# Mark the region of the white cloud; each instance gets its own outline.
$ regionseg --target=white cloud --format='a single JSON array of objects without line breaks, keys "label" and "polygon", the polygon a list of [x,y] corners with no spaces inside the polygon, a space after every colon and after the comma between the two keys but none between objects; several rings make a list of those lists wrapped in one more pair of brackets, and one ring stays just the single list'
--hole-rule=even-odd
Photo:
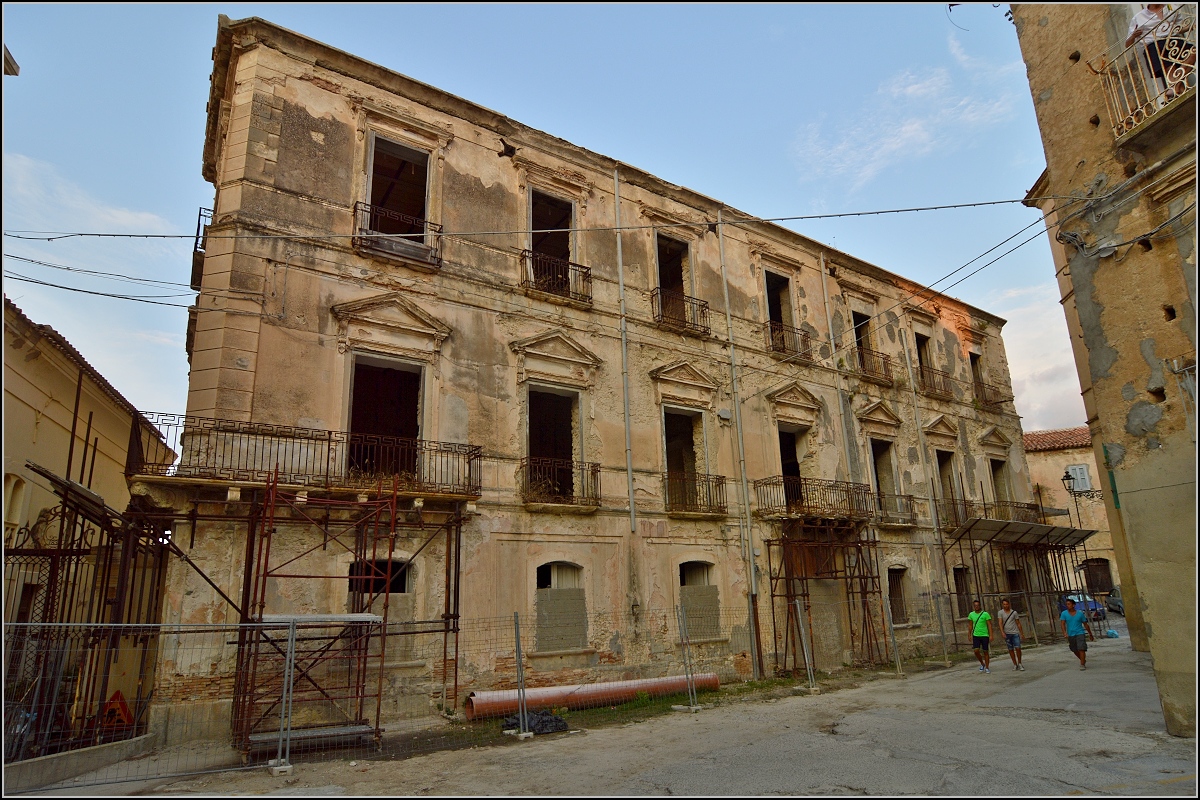
[{"label": "white cloud", "polygon": [[1022,425],[1025,431],[1071,427],[1084,424],[1086,419],[1068,331],[1057,288],[1053,282],[1013,288],[994,293],[986,307],[1008,320],[1003,332],[1017,412],[1023,416]]}]

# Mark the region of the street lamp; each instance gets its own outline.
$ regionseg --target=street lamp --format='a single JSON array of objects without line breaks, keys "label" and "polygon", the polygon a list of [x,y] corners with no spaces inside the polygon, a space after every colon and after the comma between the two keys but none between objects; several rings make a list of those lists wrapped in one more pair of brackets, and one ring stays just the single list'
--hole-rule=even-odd
[{"label": "street lamp", "polygon": [[1076,519],[1080,528],[1082,528],[1082,522],[1078,500],[1078,496],[1074,491],[1074,487],[1075,479],[1069,470],[1064,470],[1064,474],[1061,480],[1068,495],[1074,498],[1076,509]]}]

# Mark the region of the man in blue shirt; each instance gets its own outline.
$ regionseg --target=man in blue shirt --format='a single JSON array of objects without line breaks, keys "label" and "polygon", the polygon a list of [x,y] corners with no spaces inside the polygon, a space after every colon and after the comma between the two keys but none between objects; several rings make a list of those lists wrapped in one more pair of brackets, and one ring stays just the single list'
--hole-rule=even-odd
[{"label": "man in blue shirt", "polygon": [[1064,635],[1067,639],[1069,647],[1079,660],[1081,670],[1086,670],[1087,639],[1095,640],[1087,621],[1086,614],[1083,610],[1076,610],[1076,604],[1074,600],[1068,597],[1066,601],[1066,609],[1060,613],[1060,619]]}]

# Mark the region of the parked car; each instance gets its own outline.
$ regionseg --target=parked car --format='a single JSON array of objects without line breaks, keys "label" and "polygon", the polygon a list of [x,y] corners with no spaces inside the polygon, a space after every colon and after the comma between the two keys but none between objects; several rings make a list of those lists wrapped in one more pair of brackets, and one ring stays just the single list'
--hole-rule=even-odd
[{"label": "parked car", "polygon": [[1075,601],[1077,610],[1083,610],[1089,620],[1104,620],[1107,616],[1106,608],[1089,594],[1085,593],[1069,593],[1061,596],[1059,603],[1059,611],[1066,610],[1066,600],[1069,598]]},{"label": "parked car", "polygon": [[1121,592],[1120,585],[1114,588],[1107,598],[1105,604],[1108,609],[1116,612],[1123,616],[1125,615],[1125,611],[1123,599]]}]

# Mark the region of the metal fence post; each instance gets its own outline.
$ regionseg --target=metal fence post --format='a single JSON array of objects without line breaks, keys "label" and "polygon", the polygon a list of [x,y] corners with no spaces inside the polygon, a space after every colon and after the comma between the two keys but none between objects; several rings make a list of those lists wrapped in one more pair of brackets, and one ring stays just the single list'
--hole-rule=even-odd
[{"label": "metal fence post", "polygon": [[297,635],[297,626],[294,618],[289,623],[280,702],[280,731],[276,759],[268,763],[272,775],[283,775],[290,774],[292,770],[290,763],[290,749],[292,704]]},{"label": "metal fence post", "polygon": [[804,624],[799,599],[794,599],[793,603],[795,607],[797,624],[801,635],[801,640],[809,684],[810,693],[815,693],[816,687],[814,667],[812,661],[812,650],[809,645],[806,626]]},{"label": "metal fence post", "polygon": [[676,606],[677,622],[679,628],[689,704],[689,708],[693,710],[698,709],[694,673],[690,648],[690,638],[687,627],[686,610],[683,605]]},{"label": "metal fence post", "polygon": [[519,726],[518,737],[524,739],[533,735],[529,731],[522,657],[520,637],[519,612],[514,612],[515,652],[516,666],[518,685],[518,708]]},{"label": "metal fence post", "polygon": [[945,632],[941,613],[940,602],[940,594],[936,592],[932,592],[932,597],[934,609],[937,619],[939,630],[939,636],[943,652],[944,667],[950,667],[950,662],[946,645]]}]

